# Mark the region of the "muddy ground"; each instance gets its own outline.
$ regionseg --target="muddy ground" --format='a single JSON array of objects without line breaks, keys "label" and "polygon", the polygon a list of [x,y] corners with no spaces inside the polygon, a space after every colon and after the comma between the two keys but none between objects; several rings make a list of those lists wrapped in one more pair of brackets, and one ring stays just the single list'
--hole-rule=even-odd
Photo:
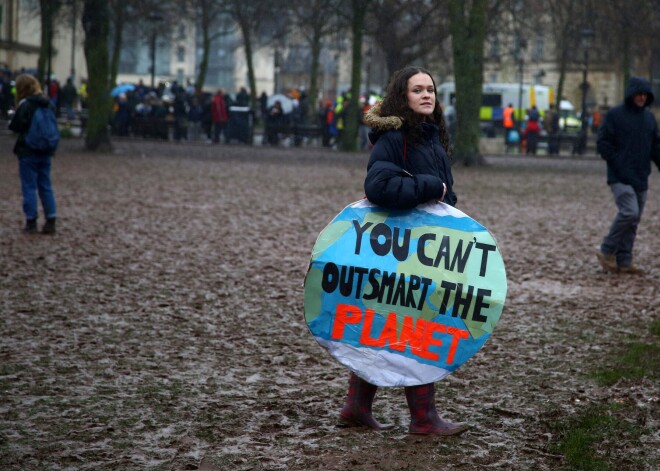
[{"label": "muddy ground", "polygon": [[598,447],[615,469],[652,470],[659,464],[659,386],[653,379],[622,380],[611,387],[598,386],[588,374],[609,364],[623,341],[657,342],[647,327],[660,315],[660,176],[654,171],[644,219],[639,231],[635,258],[646,270],[645,276],[606,275],[597,264],[594,251],[615,212],[598,158],[490,157],[488,168],[454,168],[459,207],[490,229],[498,239],[507,265],[509,292],[501,320],[485,347],[458,372],[437,384],[437,402],[446,418],[468,422],[471,430],[457,438],[420,437],[407,435],[408,414],[402,388],[379,389],[374,412],[398,425],[393,431],[382,433],[336,427],[336,419],[346,391],[347,371],[324,352],[309,333],[303,317],[302,282],[317,234],[345,205],[361,198],[367,153],[349,155],[309,148],[302,149],[119,142],[111,155],[91,155],[81,150],[79,141],[63,141],[52,172],[59,209],[58,232],[54,237],[23,235],[18,172],[9,137],[0,140],[0,458],[1,470],[400,470],[472,469],[555,470],[566,464],[554,445],[558,437],[551,423],[575,416],[591,404],[626,404],[624,420],[642,431],[639,437],[624,433]]}]

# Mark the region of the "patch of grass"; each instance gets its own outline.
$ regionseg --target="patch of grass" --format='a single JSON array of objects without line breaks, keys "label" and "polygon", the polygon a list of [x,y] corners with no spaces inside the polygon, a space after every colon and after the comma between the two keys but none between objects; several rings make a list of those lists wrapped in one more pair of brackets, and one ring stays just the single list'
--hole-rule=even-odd
[{"label": "patch of grass", "polygon": [[210,426],[204,426],[195,428],[193,432],[196,437],[209,443],[212,443],[217,440],[216,433],[218,427],[214,425]]},{"label": "patch of grass", "polygon": [[[640,342],[628,342],[622,347],[621,351],[615,353],[610,360],[608,367],[599,369],[592,373],[592,378],[596,380],[598,384],[605,386],[611,386],[621,379],[637,380],[645,377],[656,379],[660,377],[660,343],[649,344]],[[650,332],[656,335],[660,335],[660,319],[655,319],[649,327]]]},{"label": "patch of grass", "polygon": [[650,326],[649,329],[651,333],[657,336],[660,336],[660,318],[659,318],[652,321]]},{"label": "patch of grass", "polygon": [[600,385],[607,386],[611,386],[621,379],[629,379],[634,380],[646,377],[653,378],[658,378],[660,375],[660,345],[655,345],[636,342],[627,344],[620,357],[615,358],[611,366],[607,368],[602,368],[598,370],[591,375]]},{"label": "patch of grass", "polygon": [[[639,412],[638,407],[629,402],[612,404],[590,404],[572,416],[555,419],[558,414],[549,414],[547,424],[557,437],[549,448],[555,453],[562,454],[565,459],[565,469],[576,470],[601,471],[620,469],[620,465],[624,462],[628,465],[645,458],[626,454],[626,450],[644,434],[652,433],[648,429],[635,422],[634,418]],[[622,379],[634,381],[644,378],[656,379],[660,377],[660,346],[656,341],[651,344],[632,340],[623,343],[619,349],[604,359],[607,367],[598,369],[589,375],[601,385],[609,386]],[[660,335],[660,320],[654,320],[648,328],[653,335]],[[641,470],[643,465],[639,462]]]},{"label": "patch of grass", "polygon": [[71,138],[73,137],[73,133],[71,129],[68,127],[64,127],[60,129],[60,134],[61,138]]},{"label": "patch of grass", "polygon": [[619,440],[624,435],[628,439],[640,436],[644,430],[618,418],[615,413],[625,407],[621,405],[598,404],[589,406],[575,415],[550,424],[551,428],[558,434],[558,441],[551,447],[553,452],[562,454],[565,458],[565,469],[592,471],[607,471],[611,469],[617,469],[608,455],[612,450],[605,444]]},{"label": "patch of grass", "polygon": [[7,364],[4,364],[0,365],[0,376],[5,376],[12,375],[21,371],[25,370],[25,365],[5,363]]}]

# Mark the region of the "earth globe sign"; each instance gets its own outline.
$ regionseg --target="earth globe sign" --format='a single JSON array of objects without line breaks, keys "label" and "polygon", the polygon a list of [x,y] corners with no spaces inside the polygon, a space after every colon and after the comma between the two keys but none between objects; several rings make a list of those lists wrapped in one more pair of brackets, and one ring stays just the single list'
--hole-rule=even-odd
[{"label": "earth globe sign", "polygon": [[437,381],[452,373],[479,351],[491,334],[501,315],[506,297],[507,283],[503,258],[495,239],[486,228],[459,210],[443,203],[427,203],[410,210],[388,210],[374,205],[365,199],[349,205],[340,212],[319,235],[313,248],[311,259],[304,283],[304,307],[306,324],[317,341],[332,357],[370,383],[380,386],[413,386]]}]

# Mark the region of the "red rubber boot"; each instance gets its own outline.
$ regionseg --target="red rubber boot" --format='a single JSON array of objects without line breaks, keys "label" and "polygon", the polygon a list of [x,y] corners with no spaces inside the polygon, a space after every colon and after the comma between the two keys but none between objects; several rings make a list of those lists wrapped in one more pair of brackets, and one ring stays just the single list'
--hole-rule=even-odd
[{"label": "red rubber boot", "polygon": [[387,430],[393,428],[395,424],[383,424],[374,419],[372,415],[372,404],[378,387],[369,383],[352,372],[349,381],[349,387],[346,402],[340,413],[340,420],[344,425],[353,426],[365,426],[375,430]]},{"label": "red rubber boot", "polygon": [[435,388],[433,383],[424,385],[404,388],[411,416],[411,421],[409,429],[409,433],[414,434],[435,434],[443,436],[457,435],[462,433],[468,429],[468,425],[463,423],[454,423],[441,419],[438,414],[435,405]]}]

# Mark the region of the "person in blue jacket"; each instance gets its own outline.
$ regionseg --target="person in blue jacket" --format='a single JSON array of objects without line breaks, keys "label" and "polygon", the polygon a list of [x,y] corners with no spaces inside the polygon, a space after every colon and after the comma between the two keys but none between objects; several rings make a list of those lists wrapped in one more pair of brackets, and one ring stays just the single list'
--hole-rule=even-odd
[{"label": "person in blue jacket", "polygon": [[37,195],[41,201],[46,221],[42,229],[44,234],[54,234],[57,214],[56,205],[51,179],[51,166],[53,155],[35,150],[30,148],[25,141],[25,135],[28,131],[37,107],[49,107],[54,110],[54,106],[44,94],[37,79],[28,73],[16,77],[16,97],[17,107],[16,112],[9,124],[9,129],[19,134],[13,149],[19,160],[19,170],[23,200],[23,210],[26,222],[23,232],[28,233],[37,233],[38,206]]},{"label": "person in blue jacket", "polygon": [[[406,67],[394,73],[390,81],[384,100],[370,109],[365,116],[365,121],[371,128],[370,139],[374,146],[371,153],[364,186],[367,198],[374,204],[390,209],[410,209],[422,203],[433,201],[442,201],[453,206],[458,201],[453,189],[453,180],[449,155],[449,136],[442,110],[436,98],[436,86],[430,72],[418,67]],[[436,409],[434,383],[404,388],[411,417],[409,433],[420,434],[455,435],[464,432],[469,427],[462,423],[454,423],[441,419]],[[379,423],[372,415],[372,404],[378,387],[352,373],[349,380],[349,388],[345,404],[340,413],[340,420],[346,424],[366,426],[376,430],[390,429],[393,425]]]},{"label": "person in blue jacket", "polygon": [[599,261],[604,269],[611,272],[636,274],[642,272],[633,262],[633,248],[638,227],[646,200],[652,160],[660,168],[660,139],[656,119],[648,108],[654,100],[650,84],[647,80],[637,77],[630,77],[626,91],[624,103],[610,110],[598,132],[597,143],[597,150],[607,163],[607,183],[611,189],[618,212],[597,253]]}]

